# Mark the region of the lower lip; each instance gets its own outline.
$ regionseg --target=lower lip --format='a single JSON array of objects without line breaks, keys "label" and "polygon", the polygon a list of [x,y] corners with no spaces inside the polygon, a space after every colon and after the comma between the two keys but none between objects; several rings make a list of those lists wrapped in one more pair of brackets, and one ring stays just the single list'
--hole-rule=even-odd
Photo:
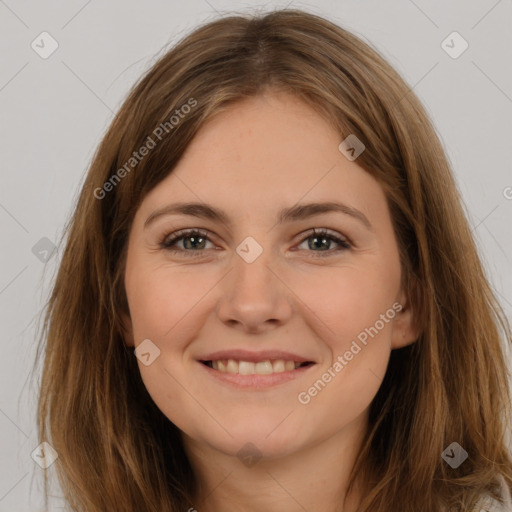
[{"label": "lower lip", "polygon": [[316,365],[312,364],[289,371],[280,372],[267,375],[252,374],[252,375],[233,374],[213,369],[198,361],[199,365],[208,372],[208,374],[217,379],[221,382],[229,384],[235,387],[247,389],[263,389],[278,385],[298,378],[302,376]]}]

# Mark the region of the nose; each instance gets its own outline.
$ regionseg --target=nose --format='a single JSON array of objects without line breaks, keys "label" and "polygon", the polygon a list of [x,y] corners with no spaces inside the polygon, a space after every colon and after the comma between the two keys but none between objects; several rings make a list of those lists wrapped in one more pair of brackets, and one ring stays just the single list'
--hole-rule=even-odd
[{"label": "nose", "polygon": [[217,314],[220,320],[229,326],[247,333],[259,333],[274,329],[287,323],[292,314],[292,298],[293,294],[278,271],[278,266],[272,263],[265,250],[257,259],[249,263],[235,253],[233,267],[221,284],[221,296],[217,308]]}]

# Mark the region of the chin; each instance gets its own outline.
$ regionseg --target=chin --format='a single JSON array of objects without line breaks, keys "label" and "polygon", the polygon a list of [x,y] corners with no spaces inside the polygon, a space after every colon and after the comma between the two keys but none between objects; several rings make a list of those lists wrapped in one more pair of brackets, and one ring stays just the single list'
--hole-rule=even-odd
[{"label": "chin", "polygon": [[[279,418],[261,418],[257,421],[252,418],[240,420],[237,424],[233,424],[228,430],[232,437],[225,435],[218,439],[218,449],[230,455],[240,457],[244,451],[255,451],[260,457],[269,459],[283,457],[298,450],[308,441],[303,439],[304,431],[301,426],[300,430],[295,423],[291,421],[287,424],[288,420],[282,421],[286,416],[280,415]],[[214,445],[211,439],[210,444]]]}]

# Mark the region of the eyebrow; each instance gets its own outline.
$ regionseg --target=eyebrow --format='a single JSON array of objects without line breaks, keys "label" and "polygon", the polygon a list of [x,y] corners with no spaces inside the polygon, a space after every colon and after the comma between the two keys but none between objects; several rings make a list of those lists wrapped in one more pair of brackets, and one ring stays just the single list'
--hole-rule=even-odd
[{"label": "eyebrow", "polygon": [[[373,232],[373,227],[366,216],[359,210],[351,206],[338,202],[331,201],[328,202],[301,204],[282,209],[277,216],[277,223],[280,224],[306,219],[313,216],[326,213],[336,212],[345,214],[358,220],[369,230]],[[146,220],[143,227],[145,228],[158,218],[165,215],[187,215],[219,222],[229,226],[230,222],[228,214],[222,210],[204,203],[191,202],[193,203],[177,203],[165,206],[152,212]]]}]

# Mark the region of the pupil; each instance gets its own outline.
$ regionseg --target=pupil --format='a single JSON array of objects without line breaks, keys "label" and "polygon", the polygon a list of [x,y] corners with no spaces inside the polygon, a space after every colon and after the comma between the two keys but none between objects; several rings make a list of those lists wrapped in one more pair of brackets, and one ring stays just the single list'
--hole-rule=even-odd
[{"label": "pupil", "polygon": [[[312,239],[315,241],[313,245],[318,248],[322,248],[316,244],[316,241],[321,240],[321,243],[328,243],[328,240],[324,237],[321,238],[317,236],[316,236]],[[312,248],[311,246],[310,244],[310,248]]]},{"label": "pupil", "polygon": [[[187,236],[189,237],[185,238],[185,244],[186,248],[192,248],[192,249],[198,247],[193,245],[191,247],[187,242],[188,240],[192,241],[192,244],[199,240],[204,240],[203,237]],[[187,246],[188,244],[188,247]]]},{"label": "pupil", "polygon": [[[188,236],[185,240],[185,244],[186,248],[190,249],[197,248],[197,246],[193,244],[197,243],[202,240],[204,243],[204,239],[201,235],[201,237],[192,236]],[[321,238],[317,236],[313,237],[313,241],[314,240],[313,244],[309,244],[310,248],[314,247],[317,248],[322,248],[322,245],[328,245],[328,239],[324,237]],[[187,243],[188,240],[192,243]]]}]

